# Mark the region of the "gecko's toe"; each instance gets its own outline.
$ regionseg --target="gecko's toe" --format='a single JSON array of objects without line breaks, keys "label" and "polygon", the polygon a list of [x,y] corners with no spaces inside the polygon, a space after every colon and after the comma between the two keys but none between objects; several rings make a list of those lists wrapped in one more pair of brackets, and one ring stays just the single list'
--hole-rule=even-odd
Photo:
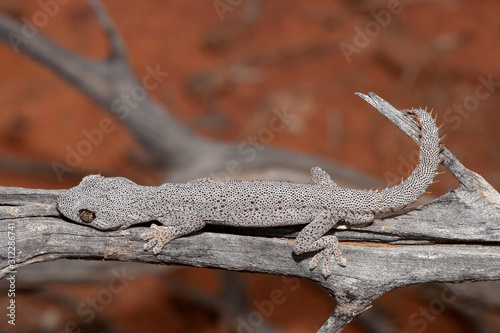
[{"label": "gecko's toe", "polygon": [[144,243],[143,250],[146,251],[147,251],[154,247],[156,242],[153,240],[155,239],[151,240],[145,244]]},{"label": "gecko's toe", "polygon": [[152,249],[153,254],[158,255],[162,249],[172,238],[169,232],[167,227],[163,226],[159,226],[154,224],[150,228],[155,230],[145,233],[141,234],[140,238],[143,240],[148,241],[143,248],[146,251]]},{"label": "gecko's toe", "polygon": [[154,255],[158,255],[161,251],[164,245],[165,244],[161,244],[156,238],[153,238],[143,246],[143,250],[146,251],[148,251],[152,249],[152,251]]},{"label": "gecko's toe", "polygon": [[[158,232],[159,226],[154,224],[153,223],[149,229],[153,231],[147,232],[145,232],[140,235],[140,238],[145,241],[150,240],[155,238]],[[151,245],[150,249],[152,247]]]},{"label": "gecko's toe", "polygon": [[325,255],[324,251],[321,251],[321,252],[317,254],[310,260],[309,264],[309,268],[310,270],[314,270],[318,265],[321,260],[323,260],[322,271],[323,276],[326,278],[331,275],[330,265],[330,261],[328,257],[328,256]]},{"label": "gecko's toe", "polygon": [[329,260],[325,260],[323,264],[323,266],[322,273],[325,279],[329,277],[331,275],[330,264]]},{"label": "gecko's toe", "polygon": [[163,247],[163,245],[159,244],[157,244],[153,249],[153,253],[156,255],[158,255],[161,251]]},{"label": "gecko's toe", "polygon": [[143,241],[149,240],[154,237],[152,232],[147,232],[149,233],[142,233],[140,236],[141,240],[145,240]]},{"label": "gecko's toe", "polygon": [[326,278],[331,275],[330,262],[333,256],[335,258],[339,266],[345,267],[347,264],[347,259],[343,258],[341,254],[336,252],[334,248],[327,248],[322,250],[318,253],[310,260],[309,265],[309,270],[314,270],[318,265],[321,260],[323,260],[322,271],[323,276]]},{"label": "gecko's toe", "polygon": [[339,265],[343,267],[346,267],[347,265],[347,261],[346,259],[342,257],[343,258],[337,259],[338,266]]},{"label": "gecko's toe", "polygon": [[321,260],[323,260],[322,271],[323,276],[326,278],[331,275],[330,264],[330,258],[325,252],[325,250],[323,250],[317,254],[310,260],[309,265],[309,269],[311,270],[315,269]]},{"label": "gecko's toe", "polygon": [[311,260],[308,265],[309,270],[313,270],[317,267],[318,263],[316,262],[314,262]]},{"label": "gecko's toe", "polygon": [[321,252],[319,252],[310,260],[308,265],[309,269],[310,270],[314,270],[316,268],[320,261],[323,257],[323,253]]}]

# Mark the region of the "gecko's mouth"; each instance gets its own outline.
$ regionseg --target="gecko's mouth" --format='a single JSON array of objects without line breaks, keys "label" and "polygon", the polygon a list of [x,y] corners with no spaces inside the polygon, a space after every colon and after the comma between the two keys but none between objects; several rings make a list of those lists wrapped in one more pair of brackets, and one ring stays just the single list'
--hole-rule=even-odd
[{"label": "gecko's mouth", "polygon": [[61,206],[60,208],[61,196],[64,194],[62,193],[58,195],[56,199],[56,208],[59,213],[64,216],[66,215],[62,212]]},{"label": "gecko's mouth", "polygon": [[120,226],[113,227],[105,226],[107,227],[102,227],[99,225],[95,223],[91,224],[85,224],[92,227],[95,229],[102,231],[114,231],[122,229],[124,229],[124,228]]}]

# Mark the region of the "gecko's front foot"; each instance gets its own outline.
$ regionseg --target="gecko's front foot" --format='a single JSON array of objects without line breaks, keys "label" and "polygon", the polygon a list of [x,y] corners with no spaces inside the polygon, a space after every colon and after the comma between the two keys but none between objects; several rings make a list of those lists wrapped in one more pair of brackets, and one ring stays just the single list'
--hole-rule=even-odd
[{"label": "gecko's front foot", "polygon": [[141,234],[140,238],[143,240],[148,241],[143,248],[145,251],[149,250],[153,247],[153,253],[156,255],[160,253],[162,249],[169,241],[173,239],[172,234],[169,229],[169,228],[164,226],[160,226],[153,224],[151,227],[152,231],[145,233]]},{"label": "gecko's front foot", "polygon": [[331,248],[326,248],[322,250],[318,253],[310,260],[309,265],[309,269],[311,270],[315,269],[321,260],[323,260],[322,274],[326,278],[331,275],[330,265],[330,261],[333,256],[336,260],[339,266],[346,267],[347,263],[346,259],[341,256],[340,250],[336,248],[330,247]]}]

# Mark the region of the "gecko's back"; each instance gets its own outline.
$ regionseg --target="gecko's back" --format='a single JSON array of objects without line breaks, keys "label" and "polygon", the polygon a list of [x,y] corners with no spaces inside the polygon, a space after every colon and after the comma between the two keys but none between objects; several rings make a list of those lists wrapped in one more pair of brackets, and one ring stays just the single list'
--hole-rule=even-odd
[{"label": "gecko's back", "polygon": [[317,213],[326,212],[341,217],[349,217],[355,214],[372,214],[371,208],[379,207],[382,198],[381,193],[374,191],[355,190],[331,185],[268,181],[214,181],[207,178],[180,184],[165,184],[161,186],[162,190],[157,195],[157,205],[176,207],[181,207],[184,212],[192,214],[199,214],[206,223],[237,226],[256,227],[264,227],[299,224],[304,224],[310,221]]}]

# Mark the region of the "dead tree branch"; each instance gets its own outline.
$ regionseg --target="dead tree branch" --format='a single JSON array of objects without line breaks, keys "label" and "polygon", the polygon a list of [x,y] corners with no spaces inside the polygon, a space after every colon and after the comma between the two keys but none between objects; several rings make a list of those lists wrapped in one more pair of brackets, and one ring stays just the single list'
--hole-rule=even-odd
[{"label": "dead tree branch", "polygon": [[[23,23],[0,13],[0,38],[15,51],[28,56],[51,70],[76,88],[84,93],[92,100],[123,122],[127,128],[153,159],[166,169],[169,180],[175,181],[195,178],[210,172],[216,172],[227,169],[227,161],[232,160],[243,169],[250,167],[255,170],[269,167],[293,170],[308,170],[311,164],[319,166],[336,178],[348,178],[360,185],[379,186],[373,180],[316,156],[299,155],[293,152],[269,147],[255,155],[251,164],[247,161],[248,157],[240,152],[237,144],[225,143],[200,137],[172,116],[168,108],[154,100],[147,92],[147,87],[135,76],[129,65],[122,39],[102,6],[98,0],[88,0],[109,41],[110,51],[108,56],[101,60],[88,59],[73,53],[53,41],[40,32],[27,36],[23,29]],[[153,66],[158,75],[164,78],[169,74],[157,66]],[[145,98],[133,99],[133,93],[142,90]],[[132,103],[123,108],[124,101],[132,98]]]},{"label": "dead tree branch", "polygon": [[[58,45],[39,32],[34,35],[27,36],[21,23],[4,15],[0,14],[0,39],[7,43],[15,50],[31,57],[53,71],[78,89],[84,92],[88,97],[119,118],[136,138],[147,150],[153,156],[159,157],[161,161],[167,164],[172,161],[178,161],[178,156],[185,156],[185,151],[194,146],[201,144],[201,139],[194,136],[190,131],[171,116],[166,109],[149,97],[142,99],[134,100],[135,106],[125,110],[120,107],[120,102],[130,97],[135,88],[144,89],[131,70],[126,59],[122,43],[111,23],[98,1],[90,1],[101,25],[109,38],[111,49],[110,56],[103,60],[97,61],[81,57]],[[164,72],[157,75],[166,75]]]},{"label": "dead tree branch", "polygon": [[[103,232],[62,220],[56,209],[55,200],[60,191],[53,191],[7,188],[0,188],[0,232],[6,237],[11,232],[16,238],[15,265],[9,263],[7,242],[3,242],[0,258],[0,276],[4,276],[11,271],[33,263],[50,261],[64,258],[127,261],[162,264],[174,264],[303,277],[315,281],[334,294],[338,304],[334,312],[319,332],[338,332],[369,306],[374,299],[393,289],[416,283],[500,280],[500,243],[498,195],[480,176],[464,168],[455,157],[445,151],[443,164],[452,166],[461,183],[467,185],[451,191],[431,203],[410,212],[375,221],[371,226],[361,229],[338,229],[334,232],[342,242],[342,250],[350,264],[345,268],[337,267],[328,279],[324,279],[319,270],[309,271],[306,264],[311,255],[294,256],[291,251],[292,241],[286,238],[295,236],[295,231],[265,229],[265,236],[248,235],[248,230],[231,229],[207,231],[174,240],[157,257],[142,250],[144,242],[139,237],[146,227],[135,227],[125,230]],[[374,94],[360,95],[391,119],[402,113]],[[412,136],[411,127],[404,127],[406,134]]]},{"label": "dead tree branch", "polygon": [[[311,255],[293,256],[291,249],[292,240],[286,239],[297,234],[292,230],[265,230],[265,236],[241,235],[249,230],[206,231],[172,241],[158,256],[143,251],[139,235],[145,231],[145,227],[135,227],[125,230],[103,232],[68,222],[60,217],[55,207],[55,198],[61,192],[0,187],[0,231],[5,241],[0,242],[0,277],[29,264],[56,260],[60,258],[129,261],[163,264],[175,264],[304,277],[315,281],[334,294],[339,305],[319,332],[339,332],[360,313],[368,308],[373,300],[390,290],[415,283],[439,282],[486,281],[500,279],[500,232],[498,227],[500,220],[500,195],[480,176],[465,168],[449,150],[443,149],[443,163],[460,181],[460,187],[447,193],[431,203],[416,210],[382,219],[363,229],[338,229],[334,232],[342,242],[342,250],[350,264],[345,268],[336,268],[328,279],[324,279],[319,270],[309,271],[306,264]],[[22,23],[0,14],[0,37],[14,49],[35,59],[84,92],[93,100],[122,120],[148,152],[173,169],[183,167],[184,176],[205,172],[199,169],[185,169],[186,161],[193,166],[203,166],[204,170],[221,170],[229,159],[241,161],[245,158],[237,150],[237,146],[203,139],[197,136],[168,113],[167,109],[148,96],[126,114],[116,108],[116,102],[131,94],[134,88],[143,87],[129,68],[122,41],[98,1],[92,0],[90,3],[110,41],[110,56],[103,60],[96,61],[83,58],[70,52],[39,33],[31,37],[24,36]],[[339,173],[331,164],[316,158],[302,159],[293,153],[269,149],[257,155],[254,166],[259,167],[270,165],[304,168],[318,165],[331,173],[335,179]],[[414,140],[418,140],[415,127],[398,110],[374,94],[359,95],[388,118]],[[8,241],[11,236],[15,239],[14,251]]]}]

